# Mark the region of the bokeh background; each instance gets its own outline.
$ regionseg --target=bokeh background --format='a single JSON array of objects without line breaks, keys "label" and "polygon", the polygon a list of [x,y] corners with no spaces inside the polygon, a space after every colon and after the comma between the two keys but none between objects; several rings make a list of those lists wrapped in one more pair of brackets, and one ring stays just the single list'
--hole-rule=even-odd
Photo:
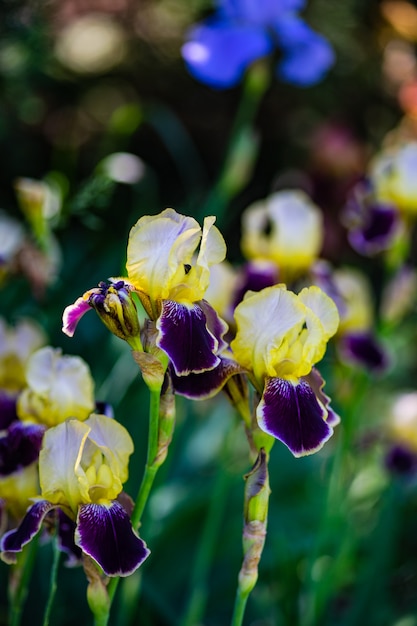
[{"label": "bokeh background", "polygon": [[[141,215],[154,214],[169,206],[201,220],[223,162],[242,94],[242,86],[217,92],[189,76],[180,52],[188,28],[213,10],[209,0],[50,0],[45,2],[5,0],[0,9],[0,209],[25,227],[30,244],[0,284],[0,315],[10,322],[30,316],[43,326],[52,345],[83,357],[91,367],[98,399],[111,402],[119,419],[129,428],[136,446],[128,489],[133,495],[138,487],[146,451],[147,392],[124,344],[110,334],[94,315],[85,316],[72,340],[61,333],[62,309],[102,279],[123,274],[128,230]],[[339,363],[331,348],[321,369],[343,424],[323,451],[313,457],[294,459],[284,446],[276,445],[271,456],[271,499],[268,536],[261,564],[259,582],[249,601],[246,624],[254,626],[322,625],[417,626],[417,492],[413,476],[399,477],[386,470],[384,445],[374,440],[388,412],[390,398],[398,391],[415,387],[417,374],[415,309],[389,339],[396,366],[380,377]],[[417,7],[409,1],[312,0],[304,13],[308,23],[322,33],[334,47],[337,62],[321,83],[307,89],[272,81],[254,117],[251,134],[241,152],[247,156],[245,176],[235,193],[219,206],[217,223],[228,244],[228,259],[235,265],[243,262],[239,244],[242,212],[249,204],[277,190],[300,186],[324,212],[326,229],[322,257],[337,265],[357,266],[371,280],[376,308],[384,287],[384,263],[379,259],[364,259],[350,247],[341,215],[351,188],[393,130],[415,139],[417,106]],[[140,531],[152,548],[152,557],[137,575],[141,591],[137,602],[127,580],[116,600],[112,625],[185,626],[190,599],[199,579],[199,546],[204,545],[210,563],[208,584],[203,586],[204,626],[221,626],[229,622],[241,556],[243,474],[250,468],[244,433],[230,429],[230,409],[224,397],[196,404],[178,398],[178,424],[168,459],[160,472]],[[81,569],[61,568],[52,624],[92,624],[85,597],[85,578]],[[45,182],[53,198],[47,221],[47,246],[18,191],[21,177]],[[42,545],[21,623],[39,624],[49,584],[50,545]],[[0,624],[7,624],[7,565],[0,564]],[[211,200],[210,213],[216,213],[216,203]]]}]

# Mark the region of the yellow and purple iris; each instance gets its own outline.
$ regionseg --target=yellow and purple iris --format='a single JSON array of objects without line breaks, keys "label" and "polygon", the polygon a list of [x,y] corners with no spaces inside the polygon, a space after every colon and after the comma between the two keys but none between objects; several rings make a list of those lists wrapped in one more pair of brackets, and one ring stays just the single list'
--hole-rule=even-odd
[{"label": "yellow and purple iris", "polygon": [[38,533],[46,516],[54,509],[60,509],[60,523],[66,533],[72,528],[74,542],[77,547],[94,559],[108,576],[127,576],[137,569],[148,556],[149,551],[132,527],[128,513],[119,501],[124,483],[128,476],[128,461],[134,447],[129,434],[121,424],[109,417],[94,414],[84,422],[72,419],[46,431],[39,457],[39,471],[41,495],[28,510],[19,527],[5,534],[1,542],[2,558],[7,562],[13,562],[16,554]]},{"label": "yellow and purple iris", "polygon": [[255,203],[247,208],[242,217],[242,236],[241,245],[244,256],[253,264],[260,263],[264,264],[263,274],[266,270],[265,264],[269,263],[270,267],[269,271],[272,278],[270,284],[276,283],[277,272],[281,281],[288,282],[297,278],[308,270],[317,258],[321,250],[324,235],[322,214],[320,210],[309,198],[304,192],[292,190],[276,192],[264,200]]},{"label": "yellow and purple iris", "polygon": [[417,141],[411,141],[406,143],[396,146],[387,149],[378,154],[371,165],[369,177],[374,190],[375,196],[379,201],[390,203],[396,207],[402,214],[406,215],[417,216],[417,179],[415,175],[417,164]]},{"label": "yellow and purple iris", "polygon": [[[210,278],[210,267],[224,259],[226,252],[225,240],[214,225],[215,217],[206,217],[202,229],[194,218],[181,215],[169,208],[159,214],[140,218],[130,231],[127,249],[127,279],[112,279],[109,287],[103,284],[88,291],[72,305],[66,308],[63,317],[63,332],[72,337],[80,317],[91,307],[95,308],[102,319],[107,315],[113,320],[108,323],[109,329],[114,322],[122,331],[115,333],[127,340],[134,349],[141,350],[138,323],[133,321],[137,314],[132,297],[132,292],[137,294],[148,316],[155,324],[157,333],[156,344],[168,357],[178,377],[213,369],[220,363],[218,353],[223,347],[223,336],[227,327],[214,310],[204,299]],[[129,323],[124,325],[127,318]]]},{"label": "yellow and purple iris", "polygon": [[231,346],[235,359],[247,371],[261,398],[256,410],[257,422],[262,430],[283,442],[296,457],[313,453],[320,449],[333,433],[333,426],[340,420],[329,406],[329,399],[322,391],[323,381],[313,366],[324,357],[328,340],[336,333],[339,321],[338,311],[333,301],[318,287],[305,288],[298,295],[286,289],[284,284],[266,288],[257,293],[249,292],[235,310],[237,332]]},{"label": "yellow and purple iris", "polygon": [[54,426],[69,418],[84,420],[93,412],[95,407],[94,392],[94,383],[88,366],[80,357],[74,356],[62,355],[61,350],[47,346],[37,351],[29,358],[26,369],[27,385],[20,394],[17,401],[17,413],[19,418],[42,424],[48,427]]}]

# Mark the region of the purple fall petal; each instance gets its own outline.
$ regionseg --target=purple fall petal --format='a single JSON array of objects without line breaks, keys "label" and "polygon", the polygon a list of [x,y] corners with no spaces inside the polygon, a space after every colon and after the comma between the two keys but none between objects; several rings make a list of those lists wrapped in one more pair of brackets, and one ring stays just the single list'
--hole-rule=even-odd
[{"label": "purple fall petal", "polygon": [[331,398],[325,394],[323,390],[325,382],[318,370],[314,367],[310,373],[310,374],[303,378],[312,389],[319,402],[324,406],[328,413],[326,420],[327,424],[333,428],[340,423],[341,419],[339,415],[334,411],[330,405]]},{"label": "purple fall petal", "polygon": [[310,386],[305,381],[301,381],[297,384],[278,378],[268,378],[266,383],[263,395],[257,410],[257,418],[259,426],[266,432],[284,443],[296,457],[313,453],[319,450],[327,440],[332,436],[333,430],[324,419],[325,413],[316,398],[315,394]]},{"label": "purple fall petal", "polygon": [[0,438],[0,475],[5,476],[31,464],[33,462],[38,459],[44,432],[44,427],[36,424],[25,424],[17,420],[9,426],[5,435]]},{"label": "purple fall petal", "polygon": [[278,270],[275,264],[250,262],[247,262],[243,267],[240,274],[240,278],[234,298],[234,307],[242,301],[244,296],[248,290],[258,292],[267,287],[273,286],[279,282],[279,277]]},{"label": "purple fall petal", "polygon": [[13,421],[17,419],[16,408],[17,400],[17,396],[14,394],[10,394],[4,390],[0,390],[0,430],[5,430]]},{"label": "purple fall petal", "polygon": [[214,336],[218,343],[216,350],[219,353],[226,349],[228,344],[223,339],[229,328],[227,323],[221,318],[219,316],[215,309],[205,300],[201,300],[196,303],[202,310],[206,318],[206,325],[211,334]]},{"label": "purple fall petal", "polygon": [[218,341],[208,329],[206,316],[199,305],[195,304],[190,307],[167,299],[162,305],[162,311],[156,325],[159,332],[157,344],[161,349],[165,351],[171,361],[178,376],[182,376],[192,373],[200,373],[214,368],[220,363],[220,359],[214,353],[218,348]]},{"label": "purple fall petal", "polygon": [[388,248],[392,242],[398,223],[398,212],[393,207],[383,206],[372,206],[367,209],[365,223],[359,228],[351,230],[349,234],[349,240],[353,248],[360,253],[366,255],[372,255]]},{"label": "purple fall petal", "polygon": [[219,365],[211,370],[197,374],[192,373],[186,376],[177,376],[172,368],[171,373],[172,381],[175,392],[180,395],[193,399],[206,399],[211,397],[218,393],[232,376],[240,373],[242,369],[234,360],[221,357]]},{"label": "purple fall petal", "polygon": [[14,553],[20,552],[25,545],[38,533],[45,517],[50,511],[57,506],[45,500],[41,500],[34,503],[27,511],[25,516],[17,529],[12,530],[6,533],[1,540],[0,547],[2,553],[2,559],[10,564],[15,561]]},{"label": "purple fall petal", "polygon": [[241,79],[247,67],[256,60],[269,54],[272,48],[272,42],[266,31],[255,24],[247,23],[235,23],[219,19],[211,19],[206,22],[196,26],[190,31],[187,42],[182,49],[182,54],[190,73],[198,80],[212,87],[221,89],[234,87]]},{"label": "purple fall petal", "polygon": [[347,360],[361,365],[370,371],[376,373],[381,373],[388,367],[389,363],[388,355],[386,351],[379,341],[370,332],[364,332],[360,333],[353,333],[345,335],[342,339],[342,351]]},{"label": "purple fall petal", "polygon": [[137,535],[133,529],[128,515],[120,503],[115,501],[108,505],[94,503],[81,505],[78,514],[75,538],[76,544],[80,546],[83,551],[97,561],[107,576],[127,576],[134,572],[144,561],[150,553],[145,544]]}]

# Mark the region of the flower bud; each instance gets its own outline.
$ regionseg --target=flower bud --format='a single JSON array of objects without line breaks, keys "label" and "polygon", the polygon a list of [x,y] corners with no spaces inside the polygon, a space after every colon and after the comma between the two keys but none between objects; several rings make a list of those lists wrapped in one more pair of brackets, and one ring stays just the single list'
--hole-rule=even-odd
[{"label": "flower bud", "polygon": [[262,553],[266,535],[268,503],[270,493],[266,452],[262,448],[252,469],[246,476],[244,514],[243,545],[244,558],[239,575],[239,587],[242,594],[247,596],[255,586],[258,576],[258,566]]},{"label": "flower bud", "polygon": [[98,289],[94,290],[91,294],[88,301],[91,307],[95,309],[100,318],[109,330],[118,337],[127,341],[132,348],[138,350],[142,350],[140,338],[140,328],[137,310],[128,286],[123,280],[108,284],[101,282]]}]

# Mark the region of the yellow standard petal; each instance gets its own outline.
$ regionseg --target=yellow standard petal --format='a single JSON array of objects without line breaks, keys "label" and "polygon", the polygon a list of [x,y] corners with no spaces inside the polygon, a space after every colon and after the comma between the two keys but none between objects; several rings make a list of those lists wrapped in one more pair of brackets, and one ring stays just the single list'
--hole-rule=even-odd
[{"label": "yellow standard petal", "polygon": [[128,475],[128,461],[133,449],[133,443],[126,429],[115,420],[103,415],[93,415],[84,422],[69,420],[58,426],[50,429],[46,432],[39,460],[40,483],[43,497],[52,502],[68,508],[75,516],[80,504],[108,502],[117,498]]},{"label": "yellow standard petal", "polygon": [[129,278],[135,288],[149,296],[151,300],[155,302],[162,299],[169,299],[171,290],[184,278],[189,264],[201,238],[201,229],[197,221],[193,218],[180,215],[172,209],[166,209],[161,214],[154,216],[145,216],[139,219],[130,232],[127,251],[127,262],[126,266]]},{"label": "yellow standard petal", "polygon": [[338,321],[338,312],[332,300],[317,287],[305,289],[298,295],[286,290],[285,286],[280,285],[264,289],[255,295],[252,291],[235,310],[235,317],[237,325],[237,334],[231,345],[237,361],[246,369],[253,372],[261,388],[266,377],[277,377],[294,380],[310,373],[312,366],[324,356],[328,339],[336,332]]}]

